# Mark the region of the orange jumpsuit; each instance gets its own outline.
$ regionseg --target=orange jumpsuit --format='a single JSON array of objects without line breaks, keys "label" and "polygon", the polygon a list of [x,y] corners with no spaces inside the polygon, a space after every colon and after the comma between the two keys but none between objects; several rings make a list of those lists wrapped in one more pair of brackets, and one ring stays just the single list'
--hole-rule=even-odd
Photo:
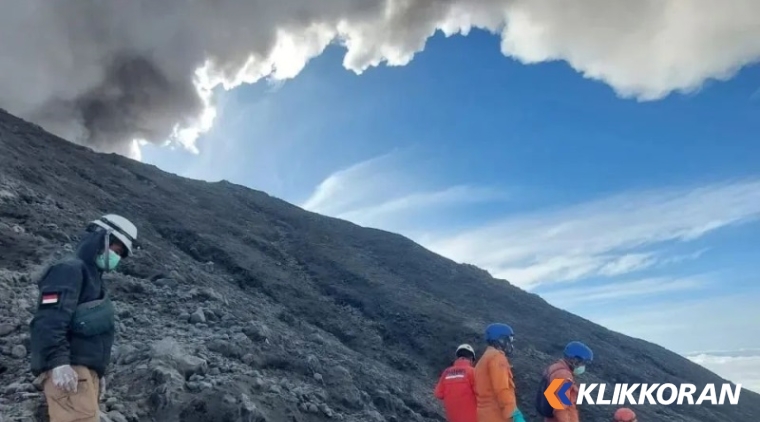
[{"label": "orange jumpsuit", "polygon": [[568,390],[567,395],[572,404],[567,409],[554,411],[554,417],[550,418],[544,418],[544,422],[579,422],[579,416],[576,404],[578,393],[578,388],[574,381],[573,373],[569,366],[563,359],[549,366],[546,371],[547,372],[549,384],[552,380],[560,378],[573,380],[573,386]]},{"label": "orange jumpsuit", "polygon": [[443,402],[447,417],[447,422],[477,422],[476,407],[476,400],[474,390],[475,385],[474,370],[470,359],[464,358],[459,358],[454,363],[454,365],[444,370],[435,389],[434,395]]},{"label": "orange jumpsuit", "polygon": [[489,346],[477,363],[475,369],[475,389],[477,400],[477,422],[512,422],[512,415],[516,408],[516,397],[515,386],[509,362],[504,352]]}]

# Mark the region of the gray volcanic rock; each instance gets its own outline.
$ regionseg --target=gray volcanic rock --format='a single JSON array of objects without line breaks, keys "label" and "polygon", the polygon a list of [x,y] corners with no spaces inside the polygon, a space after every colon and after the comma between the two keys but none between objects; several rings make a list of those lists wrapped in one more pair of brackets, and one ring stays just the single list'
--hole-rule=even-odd
[{"label": "gray volcanic rock", "polygon": [[[38,127],[2,112],[0,116],[0,383],[0,413],[4,421],[46,420],[41,394],[28,369],[28,326],[37,298],[36,278],[49,262],[72,252],[84,223],[108,211],[124,215],[137,224],[144,248],[107,278],[117,310],[117,337],[103,405],[103,421],[307,422],[311,421],[382,422],[444,421],[442,408],[431,393],[441,369],[448,365],[455,346],[468,341],[482,352],[481,331],[488,322],[501,321],[513,324],[521,341],[513,361],[520,407],[534,422],[533,401],[541,370],[559,354],[567,341],[579,339],[592,345],[598,358],[583,378],[588,382],[656,382],[723,383],[720,377],[678,355],[650,343],[621,335],[561,310],[471,265],[460,265],[433,253],[401,236],[310,213],[266,194],[225,182],[209,183],[184,179],[117,155],[98,154],[50,135]],[[739,406],[643,406],[637,409],[641,421],[750,422],[760,418],[760,396],[743,389]],[[583,421],[607,421],[614,410],[608,406],[582,407]]]}]

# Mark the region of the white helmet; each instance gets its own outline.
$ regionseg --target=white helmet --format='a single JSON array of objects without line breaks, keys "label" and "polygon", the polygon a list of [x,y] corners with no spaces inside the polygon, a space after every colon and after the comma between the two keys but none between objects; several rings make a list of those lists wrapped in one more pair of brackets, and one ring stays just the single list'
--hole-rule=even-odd
[{"label": "white helmet", "polygon": [[126,246],[128,255],[132,255],[134,245],[135,247],[137,236],[137,230],[135,225],[125,218],[114,214],[107,214],[97,220],[92,221],[91,223],[111,232],[109,233],[117,238]]},{"label": "white helmet", "polygon": [[458,355],[458,353],[462,350],[466,350],[472,354],[474,358],[475,354],[475,352],[473,347],[471,345],[467,344],[460,344],[456,350],[455,354]]}]

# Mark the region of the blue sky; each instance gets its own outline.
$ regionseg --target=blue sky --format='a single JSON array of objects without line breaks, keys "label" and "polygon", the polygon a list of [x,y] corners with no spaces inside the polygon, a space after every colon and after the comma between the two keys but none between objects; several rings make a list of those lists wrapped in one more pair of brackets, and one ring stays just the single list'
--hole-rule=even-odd
[{"label": "blue sky", "polygon": [[526,65],[501,55],[498,37],[475,31],[468,36],[434,37],[407,66],[379,66],[358,75],[342,67],[344,49],[332,46],[294,78],[274,85],[263,82],[217,93],[218,113],[213,128],[197,141],[198,155],[179,149],[143,145],[142,160],[179,175],[206,180],[226,179],[266,192],[318,212],[401,233],[450,258],[479,265],[498,277],[540,294],[553,304],[624,333],[653,341],[680,353],[722,351],[694,358],[711,368],[760,392],[760,353],[747,353],[747,349],[760,351],[759,265],[760,261],[760,66],[747,66],[728,81],[705,83],[699,91],[648,101],[620,97],[607,83],[586,78],[562,61]]}]

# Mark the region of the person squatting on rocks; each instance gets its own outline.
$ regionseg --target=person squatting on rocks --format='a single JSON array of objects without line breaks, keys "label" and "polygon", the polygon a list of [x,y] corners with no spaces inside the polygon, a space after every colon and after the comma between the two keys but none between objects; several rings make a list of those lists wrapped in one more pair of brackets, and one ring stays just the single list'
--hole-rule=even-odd
[{"label": "person squatting on rocks", "polygon": [[456,350],[455,354],[456,358],[453,365],[444,370],[434,390],[434,394],[438,399],[443,401],[447,422],[477,422],[477,411],[475,393],[475,378],[474,374],[475,350],[468,344],[461,344]]},{"label": "person squatting on rocks", "polygon": [[618,408],[614,414],[613,418],[613,422],[637,422],[637,418],[635,412],[628,408]]},{"label": "person squatting on rocks", "polygon": [[514,331],[508,324],[494,323],[488,326],[485,331],[485,337],[488,347],[475,366],[475,388],[477,403],[477,422],[526,422],[517,406],[515,384],[507,355],[511,354],[513,350]]},{"label": "person squatting on rocks", "polygon": [[[563,358],[549,366],[543,373],[542,383],[539,387],[537,394],[537,410],[540,415],[544,416],[544,422],[579,422],[579,416],[576,404],[578,393],[578,388],[574,380],[576,376],[582,375],[585,371],[586,365],[591,364],[593,360],[593,352],[589,347],[579,341],[574,341],[567,344],[563,353]],[[569,380],[573,383],[572,387],[568,390],[567,395],[571,402],[570,406],[562,410],[556,410],[550,407],[543,394],[550,383],[556,379],[564,379]]]},{"label": "person squatting on rocks", "polygon": [[110,361],[111,350],[115,335],[115,319],[113,306],[107,294],[102,277],[104,272],[112,271],[121,260],[131,255],[136,245],[137,229],[130,221],[118,215],[108,214],[90,223],[84,236],[77,247],[76,256],[52,265],[38,281],[39,297],[37,309],[30,324],[31,336],[31,371],[43,384],[50,422],[100,422],[99,401],[105,393],[105,374]]}]

